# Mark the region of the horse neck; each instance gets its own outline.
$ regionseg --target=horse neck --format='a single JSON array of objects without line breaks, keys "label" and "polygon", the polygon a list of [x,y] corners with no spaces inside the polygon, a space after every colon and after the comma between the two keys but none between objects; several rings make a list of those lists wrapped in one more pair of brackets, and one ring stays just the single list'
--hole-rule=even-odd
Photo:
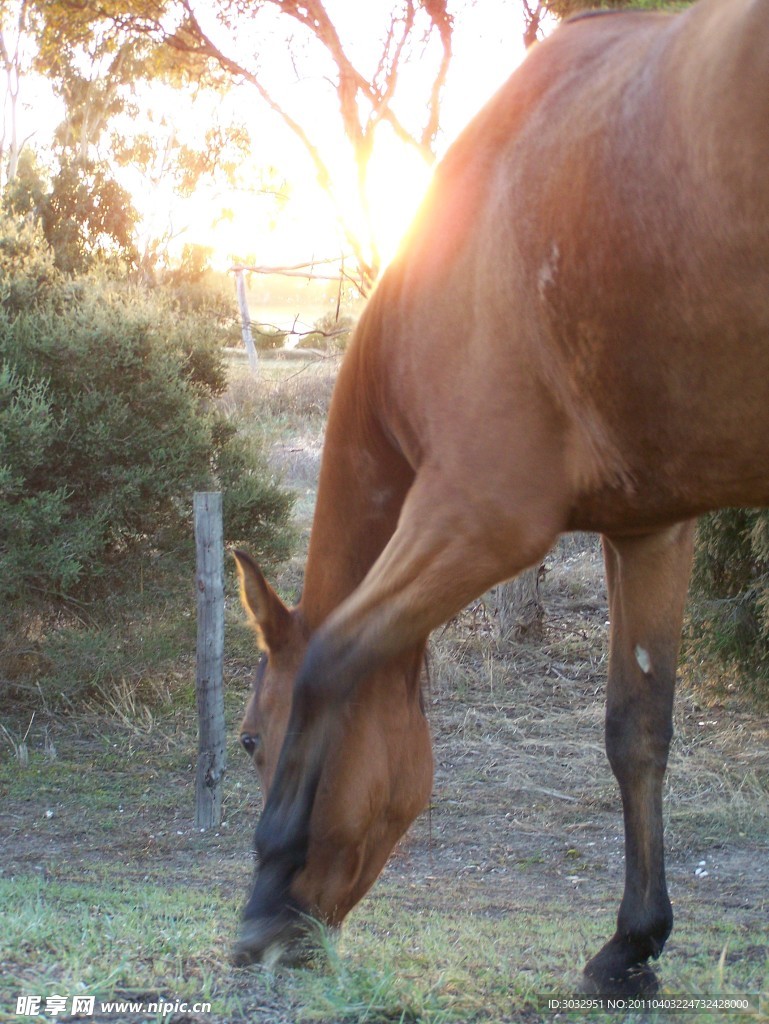
[{"label": "horse neck", "polygon": [[[756,146],[766,138],[766,120],[769,115],[769,62],[766,57],[769,44],[769,0],[702,0],[673,21],[676,30],[671,65],[674,78],[671,91],[681,99],[688,126],[697,139],[706,140],[713,136],[729,153],[745,139],[755,164]],[[766,177],[763,167],[757,173],[763,181]]]},{"label": "horse neck", "polygon": [[301,608],[307,625],[312,632],[361,582],[387,543],[394,531],[405,495],[413,479],[413,471],[387,438],[375,408],[378,375],[373,370],[372,345],[363,345],[364,331],[359,330],[356,341],[345,359],[337,382],[326,431],[316,506],[307,560]]}]

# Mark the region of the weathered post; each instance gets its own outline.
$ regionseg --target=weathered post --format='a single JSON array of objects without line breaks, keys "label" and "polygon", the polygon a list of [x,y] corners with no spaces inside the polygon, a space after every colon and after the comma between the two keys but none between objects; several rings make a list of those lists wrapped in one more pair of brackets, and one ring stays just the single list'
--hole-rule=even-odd
[{"label": "weathered post", "polygon": [[202,829],[218,825],[221,819],[222,785],[226,767],[226,736],[224,716],[223,683],[224,617],[222,494],[218,492],[195,492],[194,497],[194,522],[196,549],[197,645],[196,689],[198,713],[198,754],[196,780],[195,824]]},{"label": "weathered post", "polygon": [[251,321],[246,292],[245,269],[240,266],[234,268],[237,294],[241,318],[241,334],[248,356],[249,364],[253,373],[258,373],[259,365],[258,355],[256,350],[251,332]]}]

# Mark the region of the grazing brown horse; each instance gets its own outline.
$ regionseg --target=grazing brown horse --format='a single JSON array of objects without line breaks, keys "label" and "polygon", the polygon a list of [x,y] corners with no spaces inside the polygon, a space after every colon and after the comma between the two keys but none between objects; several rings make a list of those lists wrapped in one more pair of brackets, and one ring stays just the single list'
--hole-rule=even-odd
[{"label": "grazing brown horse", "polygon": [[420,701],[420,669],[429,632],[491,586],[539,560],[563,530],[598,530],[604,537],[611,624],[605,746],[623,798],[627,874],[615,934],[585,967],[585,985],[604,992],[648,992],[656,982],[647,960],[658,957],[673,925],[664,869],[661,789],[670,743],[674,679],[692,549],[692,518],[711,508],[769,503],[769,0],[702,0],[682,14],[616,13],[575,18],[538,47],[450,149],[407,241],[369,303],[341,371],[331,409],[302,599],[292,611],[283,605],[246,554],[237,554],[244,601],[265,648],[241,737],[261,770],[268,799],[256,832],[259,866],[236,953],[241,962],[292,954],[311,915],[336,925],[374,882],[394,844],[429,798],[432,770],[430,740]]}]

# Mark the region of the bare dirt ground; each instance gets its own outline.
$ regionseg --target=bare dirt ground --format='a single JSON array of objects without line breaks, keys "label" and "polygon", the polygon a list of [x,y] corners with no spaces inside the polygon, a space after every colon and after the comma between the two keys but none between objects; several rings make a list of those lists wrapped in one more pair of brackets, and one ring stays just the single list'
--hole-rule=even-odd
[{"label": "bare dirt ground", "polygon": [[[391,899],[414,914],[450,914],[456,909],[494,921],[511,915],[546,916],[555,926],[579,932],[585,922],[601,922],[600,935],[609,938],[625,872],[619,799],[603,751],[603,693],[606,671],[606,607],[598,544],[566,540],[548,559],[543,594],[546,611],[544,638],[498,653],[492,599],[477,602],[435,636],[427,701],[434,738],[435,780],[430,811],[422,814],[395,852],[368,900]],[[677,700],[676,731],[666,789],[668,878],[678,924],[668,944],[666,959],[701,953],[708,919],[727,916],[738,932],[752,936],[747,952],[763,964],[769,952],[769,731],[766,720],[746,708],[707,702],[684,684]],[[168,884],[216,891],[233,904],[233,919],[250,879],[249,848],[261,798],[253,771],[233,748],[226,811],[229,827],[216,839],[199,837],[189,821],[194,779],[191,762],[174,773],[162,772],[163,799],[157,804],[158,775],[149,757],[143,782],[131,766],[133,797],[104,811],[71,792],[44,790],[18,804],[7,800],[0,813],[4,874],[37,872],[43,880],[82,883],[114,873],[122,882],[162,878]],[[258,998],[248,1018],[256,1024],[290,1024],[300,1013],[289,976]],[[535,939],[529,947],[510,951],[512,972],[537,979],[543,952]],[[58,741],[81,751],[83,770],[80,783],[87,790],[89,765],[99,738],[82,734]],[[242,669],[235,665],[229,682],[246,696],[248,681]],[[567,992],[576,981],[581,961],[562,982]],[[585,957],[596,951],[577,941]],[[722,949],[709,950],[715,964]]]}]

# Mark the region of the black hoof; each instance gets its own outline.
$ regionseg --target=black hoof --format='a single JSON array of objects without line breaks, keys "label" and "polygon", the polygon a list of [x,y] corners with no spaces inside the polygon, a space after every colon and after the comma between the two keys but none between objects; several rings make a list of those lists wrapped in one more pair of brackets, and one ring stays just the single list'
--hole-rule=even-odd
[{"label": "black hoof", "polygon": [[581,988],[587,994],[620,997],[651,997],[659,992],[659,983],[656,973],[646,962],[640,961],[632,949],[626,944],[613,939],[605,945],[601,951],[589,961],[584,969]]}]

